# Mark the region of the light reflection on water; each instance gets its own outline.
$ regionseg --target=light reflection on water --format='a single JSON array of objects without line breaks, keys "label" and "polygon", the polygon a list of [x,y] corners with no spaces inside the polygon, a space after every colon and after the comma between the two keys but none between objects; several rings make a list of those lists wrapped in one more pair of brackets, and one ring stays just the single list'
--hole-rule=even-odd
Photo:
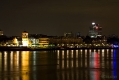
[{"label": "light reflection on water", "polygon": [[101,49],[95,50],[97,49],[92,50],[91,49],[87,50],[65,50],[47,51],[1,51],[0,54],[0,80],[105,80],[103,79],[110,80],[118,80],[117,77],[118,79],[117,73],[118,69],[117,65],[119,57],[118,56],[119,51],[118,50],[108,49]]},{"label": "light reflection on water", "polygon": [[0,72],[2,69],[2,53],[0,51]]}]

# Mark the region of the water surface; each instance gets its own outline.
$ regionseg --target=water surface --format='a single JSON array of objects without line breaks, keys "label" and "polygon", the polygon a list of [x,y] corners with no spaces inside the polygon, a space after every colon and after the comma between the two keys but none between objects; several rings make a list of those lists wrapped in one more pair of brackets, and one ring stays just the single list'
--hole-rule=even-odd
[{"label": "water surface", "polygon": [[108,49],[101,49],[93,50],[90,49],[86,50],[63,50],[45,51],[1,51],[0,54],[0,80],[118,80],[118,78],[119,76],[117,75],[119,71],[118,65],[119,61],[119,52],[118,50]]}]

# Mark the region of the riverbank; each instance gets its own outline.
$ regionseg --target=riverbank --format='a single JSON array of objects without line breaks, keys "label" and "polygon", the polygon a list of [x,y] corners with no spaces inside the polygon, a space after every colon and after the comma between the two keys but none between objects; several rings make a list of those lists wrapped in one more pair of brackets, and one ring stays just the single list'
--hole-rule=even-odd
[{"label": "riverbank", "polygon": [[44,51],[49,50],[74,50],[87,49],[119,49],[119,48],[115,48],[107,47],[98,47],[88,48],[84,47],[78,48],[36,48],[22,47],[0,47],[0,51],[42,51],[46,50]]}]

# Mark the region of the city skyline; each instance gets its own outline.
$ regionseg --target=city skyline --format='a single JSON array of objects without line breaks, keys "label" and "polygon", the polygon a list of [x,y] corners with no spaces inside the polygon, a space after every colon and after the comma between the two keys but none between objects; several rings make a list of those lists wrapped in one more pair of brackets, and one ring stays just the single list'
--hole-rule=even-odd
[{"label": "city skyline", "polygon": [[95,0],[83,0],[77,1],[79,0],[71,1],[72,0],[64,1],[65,0],[55,1],[52,0],[48,1],[49,0],[43,1],[36,0],[32,1],[25,1],[27,0],[22,1],[18,1],[12,0],[11,2],[6,0],[7,1],[1,1],[0,4],[1,13],[0,14],[0,29],[4,31],[4,34],[9,36],[16,35],[21,35],[21,32],[25,30],[29,32],[30,33],[38,33],[50,35],[59,35],[57,36],[63,35],[64,32],[74,32],[72,33],[80,32],[82,36],[83,35],[87,35],[92,22],[95,21],[93,22],[99,23],[102,28],[103,26],[102,34],[106,35],[115,34],[119,35],[118,29],[119,29],[118,25],[119,21],[119,15],[118,17],[119,12],[118,9],[119,5],[119,1],[117,0],[110,0],[106,1],[100,0],[101,1]]}]

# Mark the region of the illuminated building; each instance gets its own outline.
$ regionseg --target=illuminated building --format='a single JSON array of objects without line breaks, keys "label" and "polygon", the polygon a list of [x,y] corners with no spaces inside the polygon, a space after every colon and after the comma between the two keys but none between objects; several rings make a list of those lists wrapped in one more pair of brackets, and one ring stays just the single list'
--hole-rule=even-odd
[{"label": "illuminated building", "polygon": [[29,39],[29,46],[31,46],[38,47],[39,45],[39,40],[40,34],[30,34],[28,35]]},{"label": "illuminated building", "polygon": [[54,38],[50,38],[50,44],[54,44],[58,46],[58,47],[65,46],[63,47],[67,47],[76,46],[74,47],[78,46],[80,46],[78,45],[83,43],[83,40],[80,36],[79,38],[75,37],[56,37]]},{"label": "illuminated building", "polygon": [[32,37],[33,38],[29,38],[30,44],[30,46],[38,46],[39,44],[39,39]]},{"label": "illuminated building", "polygon": [[49,45],[49,38],[47,37],[40,37],[39,40],[39,47],[48,47]]},{"label": "illuminated building", "polygon": [[47,35],[39,34],[29,34],[30,45],[36,47],[47,47],[49,44],[49,39]]},{"label": "illuminated building", "polygon": [[97,38],[99,35],[99,37],[102,36],[102,27],[99,26],[99,24],[97,24],[94,22],[92,22],[92,25],[89,30],[89,36],[92,38]]},{"label": "illuminated building", "polygon": [[28,32],[24,31],[23,33],[22,31],[22,45],[24,46],[28,46],[29,42],[28,36]]},{"label": "illuminated building", "polygon": [[38,46],[39,44],[39,39],[32,37],[31,38],[30,36],[29,41],[30,46]]},{"label": "illuminated building", "polygon": [[18,39],[15,37],[13,40],[13,44],[17,46],[19,45]]}]

